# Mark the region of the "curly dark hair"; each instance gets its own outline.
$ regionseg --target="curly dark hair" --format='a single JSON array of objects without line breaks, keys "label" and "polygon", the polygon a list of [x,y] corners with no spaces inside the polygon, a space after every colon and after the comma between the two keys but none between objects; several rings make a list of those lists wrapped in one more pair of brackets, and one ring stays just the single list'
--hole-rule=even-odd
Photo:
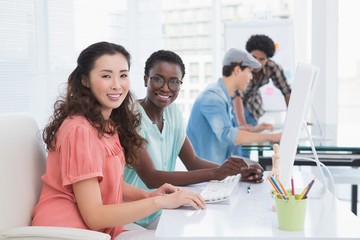
[{"label": "curly dark hair", "polygon": [[174,63],[180,66],[182,73],[182,78],[184,77],[185,73],[185,66],[182,60],[179,55],[172,51],[164,50],[160,50],[151,54],[149,58],[147,60],[145,64],[144,74],[145,76],[149,76],[149,72],[151,68],[153,68],[156,63],[159,62],[164,62]]},{"label": "curly dark hair", "polygon": [[84,116],[98,131],[100,137],[106,133],[111,134],[118,132],[121,144],[124,150],[125,157],[126,161],[129,165],[136,164],[137,158],[137,149],[143,145],[146,141],[138,134],[137,130],[140,125],[141,115],[137,112],[135,113],[131,108],[134,104],[134,98],[130,91],[125,98],[122,104],[118,108],[113,110],[108,120],[105,119],[101,113],[101,106],[90,90],[82,84],[82,78],[88,78],[94,66],[97,59],[104,55],[113,55],[119,53],[123,55],[126,59],[130,71],[130,61],[131,57],[129,53],[123,46],[107,42],[99,42],[91,45],[81,52],[77,60],[77,66],[69,76],[65,96],[60,96],[54,105],[54,112],[49,124],[44,129],[42,136],[48,150],[51,151],[55,149],[56,134],[61,125],[66,118],[71,116],[78,115]]},{"label": "curly dark hair", "polygon": [[258,50],[262,51],[266,54],[267,58],[270,58],[274,56],[275,52],[275,44],[271,38],[265,35],[261,34],[257,35],[252,35],[248,40],[246,44],[246,49],[249,53],[253,51],[254,50]]}]

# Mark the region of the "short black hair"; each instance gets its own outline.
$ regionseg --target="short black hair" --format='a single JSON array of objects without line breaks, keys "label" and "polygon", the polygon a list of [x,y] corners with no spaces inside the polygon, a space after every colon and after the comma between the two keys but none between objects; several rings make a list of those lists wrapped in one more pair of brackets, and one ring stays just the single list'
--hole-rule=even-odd
[{"label": "short black hair", "polygon": [[185,73],[185,66],[180,56],[174,52],[173,51],[165,50],[158,50],[150,55],[150,57],[146,60],[144,72],[145,76],[149,76],[149,72],[151,68],[153,68],[156,63],[159,62],[167,62],[176,64],[180,66],[182,73],[182,78],[184,77]]},{"label": "short black hair", "polygon": [[252,35],[248,40],[246,44],[246,49],[249,53],[255,50],[259,50],[264,52],[266,54],[267,58],[270,58],[274,56],[275,52],[275,44],[271,38],[266,35],[260,34],[256,35]]},{"label": "short black hair", "polygon": [[235,67],[238,66],[239,66],[242,71],[248,67],[249,66],[243,66],[242,63],[231,63],[231,65],[229,66],[223,66],[222,71],[222,75],[226,77],[229,77],[232,73]]}]

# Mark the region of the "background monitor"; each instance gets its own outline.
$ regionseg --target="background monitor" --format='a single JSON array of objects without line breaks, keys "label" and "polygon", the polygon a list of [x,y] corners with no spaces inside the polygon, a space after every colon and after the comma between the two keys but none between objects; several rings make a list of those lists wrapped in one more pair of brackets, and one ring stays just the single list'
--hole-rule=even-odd
[{"label": "background monitor", "polygon": [[279,149],[279,164],[280,174],[279,179],[284,186],[289,186],[291,177],[293,173],[293,168],[301,129],[314,94],[319,73],[319,68],[313,65],[304,63],[298,63],[296,68],[294,80],[292,86],[292,90],[286,116]]}]

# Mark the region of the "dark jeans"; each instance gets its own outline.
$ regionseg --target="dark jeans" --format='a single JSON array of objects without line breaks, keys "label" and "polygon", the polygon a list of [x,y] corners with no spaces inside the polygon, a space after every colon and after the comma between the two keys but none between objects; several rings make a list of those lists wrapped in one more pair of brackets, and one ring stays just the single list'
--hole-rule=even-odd
[{"label": "dark jeans", "polygon": [[245,119],[247,124],[254,126],[258,125],[258,121],[255,119],[254,118],[250,112],[245,108],[244,111]]}]

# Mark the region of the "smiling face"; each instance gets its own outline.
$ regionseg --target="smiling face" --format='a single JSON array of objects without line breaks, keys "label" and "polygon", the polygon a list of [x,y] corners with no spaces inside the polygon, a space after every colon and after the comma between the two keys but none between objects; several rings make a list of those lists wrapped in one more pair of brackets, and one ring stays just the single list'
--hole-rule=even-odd
[{"label": "smiling face", "polygon": [[[168,106],[175,101],[179,93],[179,90],[171,90],[168,83],[170,80],[174,82],[182,80],[182,74],[181,69],[179,65],[175,63],[171,63],[163,61],[158,61],[160,62],[156,62],[149,72],[149,76],[144,77],[145,84],[147,87],[147,94],[146,98],[152,102],[156,106],[159,108],[164,108]],[[162,87],[159,88],[157,82],[161,77],[165,82]]]},{"label": "smiling face", "polygon": [[129,76],[129,69],[127,60],[122,54],[118,53],[113,55],[104,55],[98,58],[95,62],[93,69],[90,71],[89,78],[82,78],[82,84],[90,89],[94,96],[100,104],[102,109],[102,113],[105,119],[108,119],[110,115],[112,110],[119,107],[124,100],[127,95],[129,91],[130,85]]},{"label": "smiling face", "polygon": [[[267,63],[268,59],[268,58],[265,52],[264,52],[260,50],[254,50],[249,53],[255,58],[255,59],[259,61],[262,66],[263,67]],[[258,68],[257,70],[256,68],[256,71],[260,71],[262,68]]]}]

